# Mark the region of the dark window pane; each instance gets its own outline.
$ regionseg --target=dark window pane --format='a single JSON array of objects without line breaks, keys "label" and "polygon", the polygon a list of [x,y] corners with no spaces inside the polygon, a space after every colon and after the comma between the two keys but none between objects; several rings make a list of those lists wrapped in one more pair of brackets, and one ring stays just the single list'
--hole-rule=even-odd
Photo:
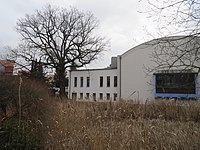
[{"label": "dark window pane", "polygon": [[77,77],[74,77],[74,87],[77,87]]},{"label": "dark window pane", "polygon": [[100,93],[99,95],[99,99],[102,100],[103,100],[103,93]]},{"label": "dark window pane", "polygon": [[107,93],[106,95],[106,99],[109,100],[110,100],[110,93]]},{"label": "dark window pane", "polygon": [[103,76],[100,76],[100,87],[103,87]]},{"label": "dark window pane", "polygon": [[107,76],[107,87],[110,87],[110,76]]},{"label": "dark window pane", "polygon": [[90,85],[90,77],[87,77],[87,85],[85,86],[89,87]]},{"label": "dark window pane", "polygon": [[83,77],[80,77],[80,87],[83,87]]},{"label": "dark window pane", "polygon": [[117,87],[117,76],[114,76],[114,87]]},{"label": "dark window pane", "polygon": [[167,93],[184,94],[195,94],[195,79],[196,77],[194,73],[159,73],[161,74],[156,74],[156,93]]}]

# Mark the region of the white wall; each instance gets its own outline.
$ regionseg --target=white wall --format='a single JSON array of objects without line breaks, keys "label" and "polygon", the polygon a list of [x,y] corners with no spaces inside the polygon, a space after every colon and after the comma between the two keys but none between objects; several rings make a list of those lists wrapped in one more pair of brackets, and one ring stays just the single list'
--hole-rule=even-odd
[{"label": "white wall", "polygon": [[[152,59],[152,52],[155,51],[159,51],[161,47],[163,48],[171,49],[180,48],[184,50],[185,48],[190,49],[192,49],[195,46],[191,44],[191,48],[190,47],[189,43],[185,43],[185,38],[182,39],[179,37],[167,37],[167,38],[162,41],[166,40],[164,43],[160,42],[161,39],[157,39],[144,43],[133,48],[121,55],[121,59],[118,58],[118,60],[121,60],[121,65],[119,61],[118,63],[119,68],[119,71],[121,75],[121,97],[126,100],[129,99],[143,101],[150,100],[154,99],[154,89],[153,76],[153,72],[148,74],[147,76],[147,72],[146,68],[148,67],[153,68],[156,66],[155,62],[151,61]],[[171,47],[165,47],[169,44],[167,40],[171,40],[172,39],[176,39],[169,42],[175,46]],[[176,70],[182,68],[171,68]],[[168,71],[168,68],[164,68],[162,69],[167,69]],[[198,79],[198,80],[200,84],[200,80]],[[177,39],[180,39],[178,42]],[[158,45],[159,42],[159,47]],[[162,56],[165,57],[167,56]],[[163,47],[162,46],[163,43]]]},{"label": "white wall", "polygon": [[[99,93],[103,93],[105,100],[106,98],[106,93],[110,93],[113,101],[113,93],[117,93],[120,98],[127,100],[134,100],[143,102],[147,100],[154,100],[154,93],[153,72],[147,74],[146,67],[155,68],[155,62],[151,61],[152,57],[152,52],[159,49],[161,47],[155,44],[167,44],[165,43],[159,43],[161,39],[156,39],[151,41],[144,43],[133,48],[121,55],[117,56],[117,69],[97,69],[83,70],[71,71],[71,75],[70,77],[71,81],[70,86],[70,98],[72,98],[72,93],[77,93],[77,98],[79,98],[82,92],[85,98],[86,93],[90,93],[90,97],[92,100],[92,94],[95,93],[98,101],[99,97]],[[118,76],[118,86],[113,88],[113,80],[114,76]],[[106,76],[110,76],[111,82],[111,87],[106,87]],[[100,88],[100,76],[104,76],[104,86]],[[84,86],[80,88],[80,77],[84,77]],[[90,87],[86,87],[86,77],[90,77]],[[74,87],[74,77],[77,77],[78,81],[77,82],[77,87]],[[173,43],[179,45],[181,44],[178,42],[184,43],[184,41],[175,42]],[[176,38],[174,37],[170,37],[166,40]],[[200,86],[200,76],[198,79]],[[188,46],[187,44],[182,46]],[[199,92],[200,94],[200,87]],[[180,68],[175,68],[178,69]]]},{"label": "white wall", "polygon": [[[70,98],[72,98],[72,93],[77,93],[77,99],[81,98],[80,97],[80,93],[83,93],[84,98],[86,97],[86,93],[90,93],[90,98],[92,101],[93,97],[93,93],[96,93],[96,100],[99,100],[99,93],[103,93],[103,99],[106,99],[106,94],[109,93],[110,93],[111,100],[113,100],[114,94],[115,93],[117,93],[117,88],[119,87],[114,87],[114,76],[117,76],[117,69],[91,69],[89,70],[83,70],[71,71],[70,74],[70,87],[69,91],[70,95]],[[90,77],[90,87],[86,87],[86,78],[89,77]],[[103,87],[100,87],[100,76],[103,76]],[[107,76],[110,76],[110,87],[107,87]],[[77,87],[74,87],[74,77],[77,77]],[[83,77],[83,87],[80,87],[80,78]]]},{"label": "white wall", "polygon": [[153,47],[148,45],[143,45],[143,44],[138,46],[131,49],[122,55],[121,56],[121,97],[126,100],[130,100],[142,101],[154,99],[153,81],[153,77],[151,73],[148,77],[146,73],[145,67],[147,67],[151,64],[149,56],[153,49]]}]

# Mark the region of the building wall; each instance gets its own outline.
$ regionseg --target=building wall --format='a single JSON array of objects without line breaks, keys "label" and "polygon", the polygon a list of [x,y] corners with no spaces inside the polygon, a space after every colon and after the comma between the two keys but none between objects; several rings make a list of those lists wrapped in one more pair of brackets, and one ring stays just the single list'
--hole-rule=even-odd
[{"label": "building wall", "polygon": [[[70,95],[70,98],[72,98],[72,93],[77,93],[77,99],[81,98],[79,97],[82,92],[85,99],[86,93],[89,93],[91,99],[93,99],[93,93],[96,93],[96,99],[99,100],[99,94],[102,93],[105,100],[107,95],[105,94],[110,93],[112,101],[114,93],[117,93],[117,96],[125,100],[134,100],[144,102],[147,100],[154,100],[154,85],[153,72],[148,72],[146,68],[153,68],[157,65],[152,60],[152,52],[156,50],[156,51],[162,49],[162,44],[165,46],[169,44],[166,42],[160,43],[160,39],[155,39],[137,46],[129,50],[123,54],[116,57],[112,59],[112,63],[115,69],[103,69],[83,70],[71,71],[70,77],[70,87],[69,91]],[[185,42],[181,40],[177,42],[176,39],[173,44],[178,44],[180,49],[189,48],[187,43],[184,45]],[[106,77],[110,75],[111,82],[111,86],[106,88]],[[100,76],[103,76],[104,80],[104,86],[100,88],[99,84]],[[113,87],[113,80],[114,76],[117,76],[117,87]],[[80,77],[84,77],[84,86],[80,88]],[[90,77],[90,87],[86,87],[86,77]],[[200,78],[198,75],[198,89],[198,93],[200,93]],[[74,87],[74,77],[77,77],[77,87]],[[168,37],[165,39],[170,40],[176,37]],[[166,47],[171,49],[175,47]],[[168,68],[163,68],[164,70],[168,70]],[[174,68],[179,70],[183,68]],[[181,44],[184,47],[180,47]]]},{"label": "building wall", "polygon": [[117,65],[122,67],[121,68],[121,74],[121,98],[127,100],[146,101],[144,100],[150,99],[148,100],[154,99],[153,78],[152,74],[147,75],[147,71],[146,73],[145,67],[148,67],[153,62],[150,62],[149,56],[153,49],[153,46],[152,46],[151,46],[143,44],[138,46],[131,49],[122,55],[121,56],[121,65]]},{"label": "building wall", "polygon": [[[152,61],[152,52],[156,50],[157,51],[158,51],[162,48],[167,48],[172,49],[176,48],[176,46],[170,47],[166,46],[169,44],[166,42],[160,43],[160,39],[156,39],[151,41],[150,41],[137,46],[131,49],[120,56],[119,56],[121,61],[118,62],[119,70],[119,71],[121,75],[121,82],[120,80],[121,86],[121,94],[120,92],[121,98],[128,100],[126,99],[129,99],[143,101],[150,100],[154,99],[154,89],[153,74],[154,72],[149,73],[146,68],[153,68],[157,65]],[[172,41],[175,46],[177,44],[178,48],[185,49],[185,48],[190,49],[195,48],[194,47],[194,45],[191,45],[191,48],[189,44],[184,41],[184,37],[182,40],[176,41],[178,40]],[[197,80],[198,84],[198,94],[199,92],[200,94],[199,82],[200,84],[200,78],[199,75]],[[182,68],[178,67],[180,68],[171,68],[176,70],[181,70]],[[178,37],[170,37],[166,39],[171,39],[175,38],[176,39]],[[168,70],[168,68],[163,68],[163,70]],[[200,65],[199,63],[198,66]]]},{"label": "building wall", "polygon": [[[76,94],[76,99],[80,99],[80,93],[84,94],[83,95],[83,99],[87,99],[87,97],[86,93],[89,93],[89,99],[94,100],[93,96],[93,92],[94,93],[96,94],[96,98],[95,100],[100,100],[100,93],[104,94],[103,95],[103,100],[107,99],[107,94],[110,94],[110,100],[114,100],[114,94],[118,93],[117,92],[117,88],[119,87],[114,87],[114,76],[117,76],[117,69],[95,69],[93,70],[84,70],[70,71],[70,75],[69,76],[70,80],[69,85],[70,83],[69,94],[70,98],[74,98],[73,93]],[[100,87],[100,76],[104,77],[103,78],[103,87]],[[107,76],[111,77],[110,78],[110,87],[107,87]],[[87,78],[88,76],[90,79],[90,86],[88,87],[86,86]],[[76,76],[77,78],[77,87],[74,87],[74,82]],[[83,87],[80,86],[81,78],[82,76],[83,78]]]}]

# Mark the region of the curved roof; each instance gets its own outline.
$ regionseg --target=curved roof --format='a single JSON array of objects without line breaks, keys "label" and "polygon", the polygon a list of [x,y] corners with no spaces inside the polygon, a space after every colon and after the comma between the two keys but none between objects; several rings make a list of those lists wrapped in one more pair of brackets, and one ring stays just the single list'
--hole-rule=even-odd
[{"label": "curved roof", "polygon": [[195,36],[187,35],[189,36],[171,36],[163,37],[155,39],[153,39],[138,45],[128,50],[122,54],[120,55],[122,56],[127,54],[128,53],[133,52],[138,50],[142,50],[137,48],[139,47],[146,46],[150,46],[154,45],[159,44],[162,42],[173,41],[181,40],[191,37],[197,37]]}]

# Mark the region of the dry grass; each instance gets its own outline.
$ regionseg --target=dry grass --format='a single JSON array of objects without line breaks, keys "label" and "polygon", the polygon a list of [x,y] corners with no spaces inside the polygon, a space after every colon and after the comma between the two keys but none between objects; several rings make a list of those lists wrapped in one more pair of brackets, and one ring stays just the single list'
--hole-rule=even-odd
[{"label": "dry grass", "polygon": [[0,91],[5,91],[0,94],[0,104],[7,105],[8,109],[5,119],[0,121],[0,149],[37,149],[60,150],[65,149],[80,150],[102,150],[106,149],[117,150],[128,149],[135,150],[150,149],[154,150],[171,149],[187,150],[200,149],[200,101],[179,101],[177,102],[165,100],[143,104],[136,103],[129,101],[121,101],[116,103],[108,102],[90,102],[63,100],[49,97],[46,87],[38,82],[25,79],[23,79],[21,92],[22,108],[21,112],[22,116],[21,121],[22,123],[19,127],[18,102],[18,97],[19,77],[2,77],[0,80]]},{"label": "dry grass", "polygon": [[187,102],[183,103],[177,102],[160,102],[144,104],[139,104],[131,102],[120,102],[114,104],[110,102],[78,102],[70,101],[62,102],[59,100],[52,100],[51,105],[51,112],[47,115],[49,119],[48,126],[48,131],[46,135],[46,141],[44,144],[47,149],[84,149],[91,150],[89,149],[99,150],[110,149],[114,150],[127,149],[135,150],[144,149],[159,149],[157,150],[166,149],[179,149],[183,150],[196,149],[200,149],[200,102]]}]

